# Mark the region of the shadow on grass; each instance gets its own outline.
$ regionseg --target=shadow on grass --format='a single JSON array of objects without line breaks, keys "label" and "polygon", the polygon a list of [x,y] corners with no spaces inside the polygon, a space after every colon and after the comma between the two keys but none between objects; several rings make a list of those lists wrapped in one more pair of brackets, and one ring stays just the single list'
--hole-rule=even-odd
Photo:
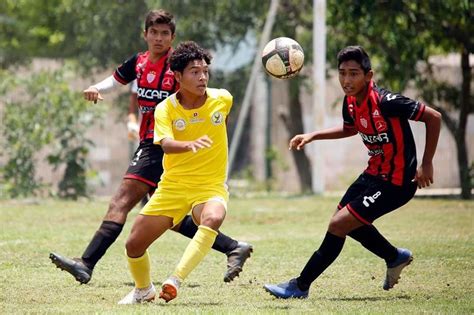
[{"label": "shadow on grass", "polygon": [[371,302],[380,301],[385,301],[397,299],[407,300],[411,300],[411,296],[407,295],[400,295],[398,296],[391,296],[383,297],[379,296],[375,297],[350,297],[334,298],[330,298],[327,300],[334,301],[373,301]]}]

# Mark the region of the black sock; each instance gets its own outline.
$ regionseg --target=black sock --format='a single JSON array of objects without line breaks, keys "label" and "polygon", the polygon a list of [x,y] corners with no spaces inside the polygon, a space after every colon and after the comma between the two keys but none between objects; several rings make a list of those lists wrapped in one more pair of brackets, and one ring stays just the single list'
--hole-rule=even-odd
[{"label": "black sock", "polygon": [[90,242],[88,246],[84,252],[82,256],[82,260],[87,267],[92,270],[95,266],[97,262],[101,259],[107,250],[114,242],[121,232],[124,225],[111,221],[103,221],[101,225]]},{"label": "black sock", "polygon": [[330,233],[331,232],[327,232],[325,237],[322,243],[317,251],[311,257],[302,271],[300,275],[297,279],[297,283],[300,290],[304,291],[308,290],[313,281],[337,258],[341,251],[344,245],[345,239]]},{"label": "black sock", "polygon": [[[213,249],[223,253],[227,253],[233,250],[237,247],[238,243],[237,241],[220,232],[219,232],[214,243],[212,247]],[[183,235],[189,238],[193,238],[198,228],[193,221],[190,215],[186,215],[184,219],[181,222],[178,232]]]},{"label": "black sock", "polygon": [[392,245],[373,225],[365,225],[356,229],[350,233],[348,235],[359,242],[367,249],[374,254],[383,259],[388,263],[392,262],[396,259],[398,255],[397,248]]}]

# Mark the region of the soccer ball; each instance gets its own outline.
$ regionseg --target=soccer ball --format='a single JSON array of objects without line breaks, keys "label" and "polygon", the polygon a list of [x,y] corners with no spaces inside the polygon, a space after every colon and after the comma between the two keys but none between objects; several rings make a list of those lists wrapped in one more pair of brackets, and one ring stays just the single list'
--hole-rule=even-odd
[{"label": "soccer ball", "polygon": [[304,61],[304,51],[297,41],[287,37],[278,37],[268,42],[265,46],[262,53],[262,63],[267,73],[274,77],[281,79],[286,79],[295,76],[302,69]]}]

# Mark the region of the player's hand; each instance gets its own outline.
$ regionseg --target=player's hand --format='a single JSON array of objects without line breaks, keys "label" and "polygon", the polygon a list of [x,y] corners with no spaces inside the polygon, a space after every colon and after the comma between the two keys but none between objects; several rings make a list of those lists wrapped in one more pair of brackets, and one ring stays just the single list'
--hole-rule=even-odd
[{"label": "player's hand", "polygon": [[84,97],[85,100],[95,102],[93,103],[97,103],[98,100],[103,100],[103,98],[99,92],[97,88],[90,86],[92,87],[90,87],[83,91]]},{"label": "player's hand", "polygon": [[139,126],[136,122],[130,121],[127,122],[128,138],[130,140],[138,140],[139,138]]},{"label": "player's hand", "polygon": [[300,150],[308,143],[312,141],[311,136],[310,134],[300,134],[295,136],[290,140],[289,145],[289,150],[296,149],[296,150]]},{"label": "player's hand", "polygon": [[423,164],[418,168],[416,172],[415,177],[412,181],[417,182],[418,188],[422,188],[430,186],[430,184],[433,184],[433,176],[434,170],[432,162],[427,164]]},{"label": "player's hand", "polygon": [[196,153],[198,150],[211,147],[213,141],[206,135],[203,136],[189,143],[188,148],[194,153]]}]

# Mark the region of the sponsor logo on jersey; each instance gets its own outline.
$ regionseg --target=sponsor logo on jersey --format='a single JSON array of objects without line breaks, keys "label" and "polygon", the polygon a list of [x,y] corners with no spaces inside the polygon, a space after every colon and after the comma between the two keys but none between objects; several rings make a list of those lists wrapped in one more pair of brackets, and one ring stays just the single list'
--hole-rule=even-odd
[{"label": "sponsor logo on jersey", "polygon": [[383,154],[383,149],[379,149],[381,148],[377,149],[369,149],[368,151],[368,155],[370,156],[374,156],[378,155]]},{"label": "sponsor logo on jersey", "polygon": [[180,118],[176,120],[175,120],[173,124],[176,130],[181,131],[183,131],[186,127],[186,123],[184,119]]},{"label": "sponsor logo on jersey", "polygon": [[380,115],[378,109],[377,109],[373,112],[372,116],[375,117],[379,117]]},{"label": "sponsor logo on jersey", "polygon": [[375,126],[378,132],[386,131],[387,130],[387,126],[385,122],[386,121],[380,120],[376,120],[375,122]]},{"label": "sponsor logo on jersey", "polygon": [[148,83],[152,83],[155,80],[156,76],[156,72],[152,71],[151,71],[148,73],[147,74],[146,78]]},{"label": "sponsor logo on jersey", "polygon": [[389,138],[387,133],[382,133],[375,135],[367,135],[363,133],[359,132],[360,136],[361,136],[363,141],[369,143],[390,143]]},{"label": "sponsor logo on jersey", "polygon": [[380,190],[379,192],[378,190],[374,195],[370,196],[364,196],[363,203],[363,204],[365,207],[369,207],[370,205],[375,203],[375,201],[381,194]]},{"label": "sponsor logo on jersey", "polygon": [[223,121],[223,117],[222,113],[218,112],[214,112],[212,115],[211,120],[214,125],[218,125],[222,123]]},{"label": "sponsor logo on jersey", "polygon": [[163,80],[162,81],[162,86],[163,88],[168,90],[172,89],[173,84],[174,82],[173,78],[169,77],[170,76],[165,76]]},{"label": "sponsor logo on jersey", "polygon": [[140,110],[141,113],[144,114],[151,112],[153,112],[154,111],[156,106],[139,106]]},{"label": "sponsor logo on jersey", "polygon": [[148,100],[151,100],[160,101],[164,99],[170,95],[170,92],[161,90],[144,88],[143,87],[139,87],[137,91],[138,97],[144,98]]}]

